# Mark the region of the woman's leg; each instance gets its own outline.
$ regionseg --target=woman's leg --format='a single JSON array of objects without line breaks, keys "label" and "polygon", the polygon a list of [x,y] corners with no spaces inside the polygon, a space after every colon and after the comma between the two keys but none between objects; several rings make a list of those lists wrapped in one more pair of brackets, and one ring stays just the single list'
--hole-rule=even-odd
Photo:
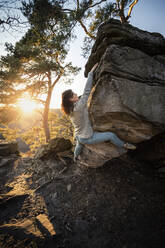
[{"label": "woman's leg", "polygon": [[93,136],[92,137],[87,139],[79,138],[79,142],[83,144],[94,144],[106,141],[110,140],[108,141],[110,141],[114,144],[119,147],[123,147],[123,146],[125,142],[118,138],[117,135],[111,132],[94,132]]},{"label": "woman's leg", "polygon": [[82,145],[77,139],[76,144],[74,152],[74,160],[76,163],[76,161],[78,157],[81,152],[82,146]]}]

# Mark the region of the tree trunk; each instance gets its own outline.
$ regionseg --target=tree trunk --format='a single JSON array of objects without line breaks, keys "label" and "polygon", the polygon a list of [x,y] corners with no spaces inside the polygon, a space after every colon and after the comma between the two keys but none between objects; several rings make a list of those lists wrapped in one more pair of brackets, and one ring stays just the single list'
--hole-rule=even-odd
[{"label": "tree trunk", "polygon": [[43,126],[45,134],[46,142],[49,142],[50,138],[50,132],[48,123],[48,119],[49,109],[50,103],[52,92],[52,88],[49,88],[45,104],[44,108],[43,119]]},{"label": "tree trunk", "polygon": [[124,9],[124,5],[125,1],[123,0],[122,0],[120,4],[119,15],[120,17],[120,21],[123,23],[127,22],[126,17],[125,19]]}]

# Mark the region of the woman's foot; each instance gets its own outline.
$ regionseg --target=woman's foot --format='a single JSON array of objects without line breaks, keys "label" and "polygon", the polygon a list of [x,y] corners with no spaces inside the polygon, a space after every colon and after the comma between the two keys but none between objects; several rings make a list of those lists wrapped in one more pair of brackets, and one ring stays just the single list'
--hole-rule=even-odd
[{"label": "woman's foot", "polygon": [[136,148],[136,146],[132,144],[127,142],[127,144],[126,142],[123,146],[123,148],[130,150],[135,150]]}]

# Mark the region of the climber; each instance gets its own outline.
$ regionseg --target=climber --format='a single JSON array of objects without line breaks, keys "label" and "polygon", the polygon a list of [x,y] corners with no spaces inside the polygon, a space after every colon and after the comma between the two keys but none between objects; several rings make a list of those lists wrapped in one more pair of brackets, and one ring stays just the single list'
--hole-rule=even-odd
[{"label": "climber", "polygon": [[98,63],[93,66],[93,67],[89,73],[85,88],[82,96],[80,97],[70,89],[63,92],[62,97],[62,102],[61,107],[62,111],[70,117],[71,121],[73,124],[75,130],[76,146],[74,152],[74,161],[76,161],[81,151],[82,145],[85,144],[95,144],[100,142],[109,141],[110,141],[115,145],[121,148],[128,149],[136,149],[136,148],[133,144],[127,143],[118,138],[116,134],[111,132],[97,132],[93,131],[89,118],[88,110],[87,105],[88,97],[89,97],[92,86],[93,77],[93,73],[96,68],[98,65]]}]

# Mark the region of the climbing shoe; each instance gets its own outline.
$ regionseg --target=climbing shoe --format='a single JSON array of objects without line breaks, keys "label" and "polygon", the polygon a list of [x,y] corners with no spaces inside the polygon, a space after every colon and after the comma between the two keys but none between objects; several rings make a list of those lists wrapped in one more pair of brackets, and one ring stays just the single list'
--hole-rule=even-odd
[{"label": "climbing shoe", "polygon": [[131,150],[135,150],[136,148],[136,146],[130,143],[126,143],[122,146],[126,149]]}]

